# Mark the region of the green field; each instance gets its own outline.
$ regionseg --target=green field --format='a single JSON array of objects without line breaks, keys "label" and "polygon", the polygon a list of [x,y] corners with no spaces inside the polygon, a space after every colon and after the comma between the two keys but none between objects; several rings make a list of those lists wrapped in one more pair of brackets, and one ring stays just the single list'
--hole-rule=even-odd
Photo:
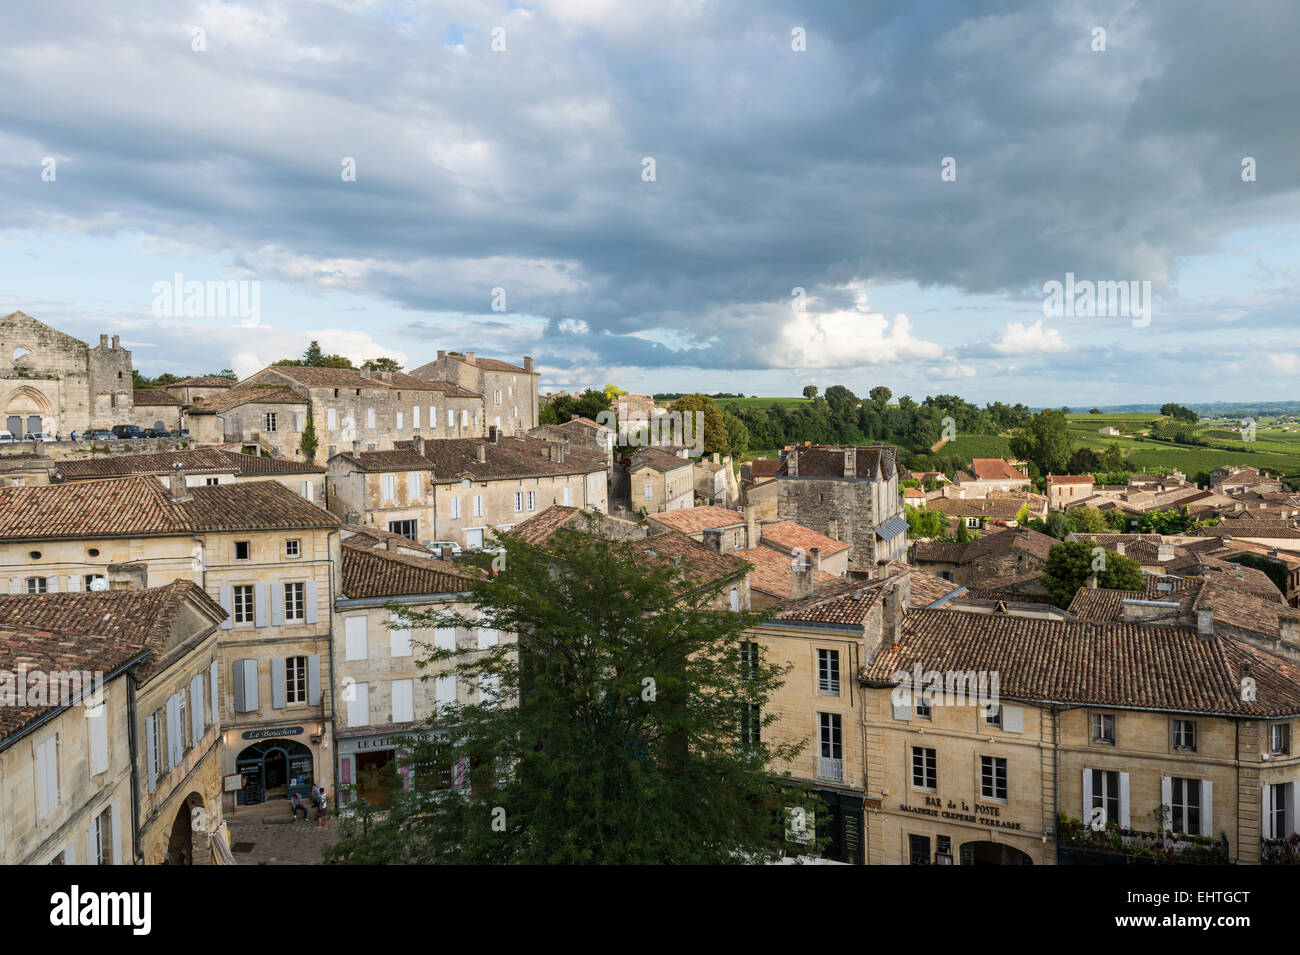
[{"label": "green field", "polygon": [[746,398],[724,398],[716,399],[717,404],[723,408],[732,404],[742,408],[749,408],[753,407],[766,408],[776,404],[780,405],[793,406],[809,403],[812,399],[800,397],[750,397]]},{"label": "green field", "polygon": [[[1114,443],[1127,453],[1132,466],[1149,470],[1174,467],[1190,476],[1222,466],[1251,466],[1289,476],[1300,475],[1300,432],[1267,427],[1262,421],[1258,422],[1254,441],[1244,441],[1229,429],[1238,425],[1237,421],[1221,421],[1201,422],[1208,446],[1181,445],[1151,438],[1146,434],[1152,425],[1162,420],[1161,416],[1148,413],[1094,415],[1072,414],[1068,416],[1069,428],[1078,446],[1103,450]],[[1100,434],[1097,429],[1111,425],[1122,432],[1119,437]]]}]

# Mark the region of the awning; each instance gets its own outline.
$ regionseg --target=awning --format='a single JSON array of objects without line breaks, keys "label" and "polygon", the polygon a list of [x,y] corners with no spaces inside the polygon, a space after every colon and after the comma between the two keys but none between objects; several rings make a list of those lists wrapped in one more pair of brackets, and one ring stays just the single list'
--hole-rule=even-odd
[{"label": "awning", "polygon": [[882,524],[876,528],[876,535],[883,540],[889,541],[906,532],[909,526],[906,516],[902,515],[897,515]]}]

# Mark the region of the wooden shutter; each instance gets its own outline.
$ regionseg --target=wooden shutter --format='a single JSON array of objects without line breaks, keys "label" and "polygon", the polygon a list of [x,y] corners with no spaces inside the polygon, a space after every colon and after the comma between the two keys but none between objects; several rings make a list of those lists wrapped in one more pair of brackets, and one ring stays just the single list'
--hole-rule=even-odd
[{"label": "wooden shutter", "polygon": [[1273,815],[1271,811],[1272,798],[1271,785],[1266,783],[1262,787],[1261,835],[1266,839],[1276,838],[1273,829]]},{"label": "wooden shutter", "polygon": [[1213,783],[1209,780],[1201,780],[1201,835],[1210,837],[1214,837],[1213,814]]},{"label": "wooden shutter", "polygon": [[286,705],[286,663],[284,658],[274,657],[271,661],[272,707],[276,709],[283,709]]},{"label": "wooden shutter", "polygon": [[891,697],[893,716],[895,720],[909,721],[913,720],[913,710],[910,689],[896,688]]},{"label": "wooden shutter", "polygon": [[317,584],[315,580],[306,580],[304,590],[304,606],[305,622],[308,624],[316,624],[318,620],[317,593]]},{"label": "wooden shutter", "polygon": [[10,594],[21,594],[23,591],[22,578],[10,578]]},{"label": "wooden shutter", "polygon": [[1127,829],[1130,825],[1130,773],[1119,772],[1119,796],[1120,826]]},{"label": "wooden shutter", "polygon": [[435,686],[435,696],[436,702],[439,707],[456,704],[457,698],[457,678],[455,674],[447,674],[437,676]]},{"label": "wooden shutter", "polygon": [[45,819],[57,803],[57,736],[53,735],[35,746],[37,794],[37,819]]},{"label": "wooden shutter", "polygon": [[[1161,802],[1164,807],[1172,807],[1172,778],[1168,776],[1161,777]],[[1160,828],[1164,829],[1168,829],[1172,828],[1172,810],[1167,808],[1167,814],[1164,819],[1160,821]]]},{"label": "wooden shutter", "polygon": [[441,650],[456,650],[456,633],[455,628],[435,628],[435,648]]},{"label": "wooden shutter", "polygon": [[203,678],[200,674],[193,677],[190,683],[190,710],[192,738],[196,745],[204,733]]},{"label": "wooden shutter", "polygon": [[255,584],[254,589],[254,603],[255,627],[267,627],[268,619],[268,610],[270,601],[268,584]]},{"label": "wooden shutter", "polygon": [[220,624],[220,629],[230,629],[233,625],[233,613],[232,588],[228,585],[221,585],[219,589],[219,601],[220,605],[226,613],[226,617]]},{"label": "wooden shutter", "polygon": [[1002,724],[1002,729],[1006,732],[1023,733],[1023,709],[1019,707],[1015,707],[1001,706]]},{"label": "wooden shutter", "polygon": [[321,704],[321,656],[317,654],[308,656],[308,705],[316,706]]},{"label": "wooden shutter", "polygon": [[1086,826],[1090,826],[1091,822],[1092,800],[1092,770],[1085,768],[1082,771],[1082,820]]},{"label": "wooden shutter", "polygon": [[52,593],[59,593],[59,578],[56,574],[55,576],[47,577],[46,580],[47,592]]},{"label": "wooden shutter", "polygon": [[369,712],[368,683],[353,683],[351,689],[351,694],[347,706],[348,726],[364,726],[369,724]]},{"label": "wooden shutter", "polygon": [[278,582],[270,586],[271,600],[271,622],[273,626],[282,626],[284,623],[284,587],[282,583]]},{"label": "wooden shutter", "polygon": [[82,581],[80,575],[68,575],[68,592],[80,592],[82,589]]},{"label": "wooden shutter", "polygon": [[1277,834],[1276,838],[1287,838],[1298,830],[1296,818],[1297,804],[1296,796],[1297,788],[1295,783],[1285,783],[1284,788],[1284,794],[1286,815],[1285,819],[1286,831]]},{"label": "wooden shutter", "polygon": [[93,865],[99,863],[98,856],[97,843],[98,843],[96,822],[97,816],[92,816],[90,824],[86,830],[86,865]]},{"label": "wooden shutter", "polygon": [[219,701],[218,686],[218,664],[215,660],[210,664],[209,673],[210,715],[212,724],[216,726],[220,722],[218,705]]},{"label": "wooden shutter", "polygon": [[411,722],[415,719],[414,706],[413,679],[393,680],[391,684],[392,706],[392,722],[397,723]]},{"label": "wooden shutter", "polygon": [[412,635],[411,630],[395,626],[398,622],[397,618],[392,618],[390,630],[390,656],[395,658],[412,656]]},{"label": "wooden shutter", "polygon": [[87,729],[90,740],[90,772],[92,776],[104,772],[109,768],[108,747],[107,706],[102,705],[88,711],[87,724]]},{"label": "wooden shutter", "polygon": [[345,658],[349,661],[362,661],[367,659],[368,655],[367,626],[368,620],[367,616],[345,617]]},{"label": "wooden shutter", "polygon": [[146,720],[146,730],[147,786],[150,792],[154,791],[158,774],[158,766],[155,754],[157,727],[156,715],[150,715]]},{"label": "wooden shutter", "polygon": [[167,770],[174,768],[176,764],[174,742],[178,733],[177,720],[178,712],[175,695],[167,699],[165,707],[165,732],[167,763]]},{"label": "wooden shutter", "polygon": [[110,835],[111,851],[111,860],[113,865],[121,865],[121,845],[122,835],[120,825],[121,816],[120,809],[120,801],[114,801],[111,806],[110,814],[111,820],[111,831]]}]

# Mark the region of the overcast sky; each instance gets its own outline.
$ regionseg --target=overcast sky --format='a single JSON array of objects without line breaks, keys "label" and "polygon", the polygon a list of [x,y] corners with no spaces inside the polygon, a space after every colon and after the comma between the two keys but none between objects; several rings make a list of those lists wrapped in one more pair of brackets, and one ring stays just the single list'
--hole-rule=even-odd
[{"label": "overcast sky", "polygon": [[[413,368],[449,348],[538,363],[544,391],[614,383],[633,390],[795,395],[807,383],[1016,401],[1040,405],[1296,398],[1300,355],[1300,3],[1274,2],[993,3],[542,0],[531,2],[66,2],[8,5],[0,59],[0,314],[17,308],[88,341],[119,333],[143,372],[205,373],[229,366],[246,375],[317,340],[355,360],[390,354]],[[1075,280],[1151,282],[1150,324],[1122,316],[1044,316],[1045,282]],[[257,309],[178,315],[157,282],[257,282]]]}]

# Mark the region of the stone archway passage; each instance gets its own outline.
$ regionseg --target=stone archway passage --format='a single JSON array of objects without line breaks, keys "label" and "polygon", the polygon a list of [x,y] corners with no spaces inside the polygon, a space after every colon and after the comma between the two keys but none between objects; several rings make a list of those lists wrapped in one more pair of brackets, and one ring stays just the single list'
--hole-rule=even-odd
[{"label": "stone archway passage", "polygon": [[58,425],[56,421],[53,407],[45,395],[31,385],[20,385],[9,390],[0,401],[0,410],[6,422],[6,430],[12,432],[17,439],[28,433],[55,430]]},{"label": "stone archway passage", "polygon": [[964,843],[961,848],[961,865],[1033,865],[1033,860],[1029,855],[1011,846],[992,841],[981,840]]},{"label": "stone archway passage", "polygon": [[[198,792],[191,792],[179,806],[173,823],[164,864],[173,865],[211,864],[210,838],[206,828],[211,823],[207,818],[203,797]],[[197,820],[201,825],[195,826]]]}]

